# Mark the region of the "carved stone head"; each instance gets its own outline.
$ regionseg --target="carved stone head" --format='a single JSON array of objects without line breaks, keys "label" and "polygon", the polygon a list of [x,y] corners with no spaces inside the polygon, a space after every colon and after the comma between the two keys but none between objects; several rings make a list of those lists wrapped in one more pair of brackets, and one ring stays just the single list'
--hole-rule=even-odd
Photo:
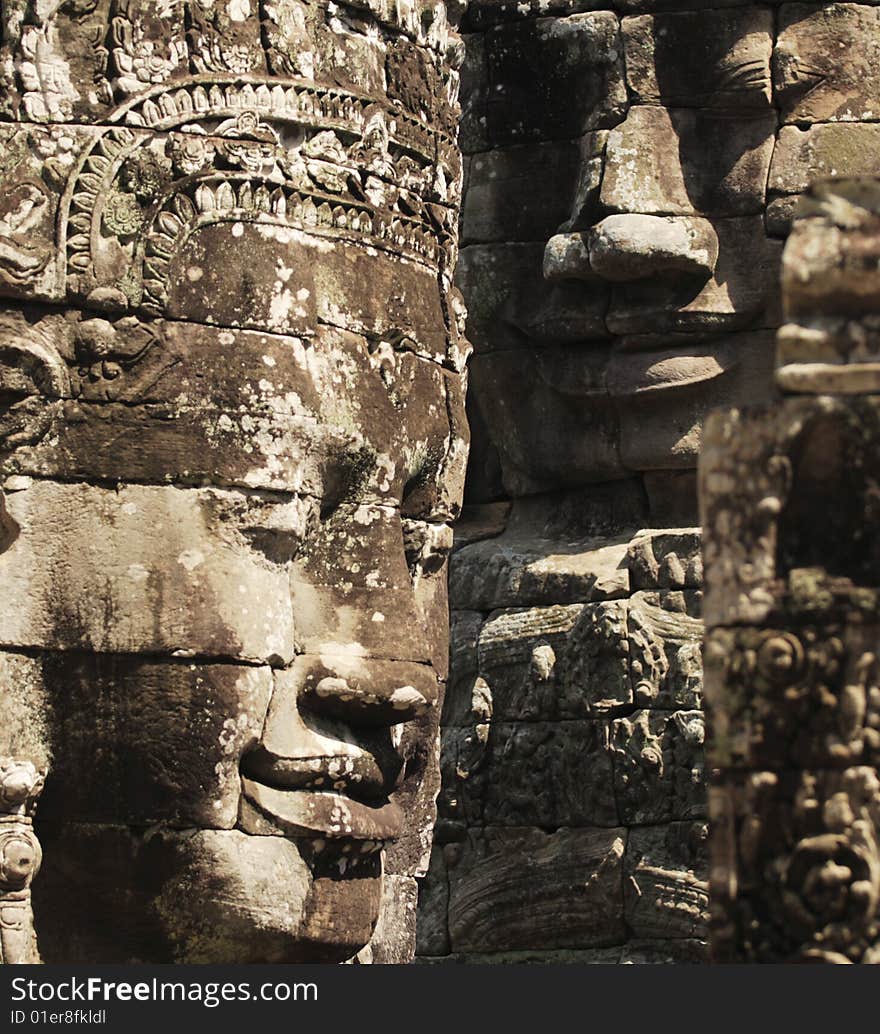
[{"label": "carved stone head", "polygon": [[[45,961],[278,961],[347,959],[370,941],[381,905],[389,929],[409,908],[431,839],[439,701],[447,664],[445,564],[459,503],[466,450],[462,373],[465,356],[451,284],[460,171],[453,136],[457,87],[455,47],[442,5],[374,5],[342,17],[333,4],[101,0],[6,16],[2,55],[9,109],[3,137],[0,249],[0,387],[3,482],[0,626],[3,750],[50,766],[40,817],[45,863],[34,889],[37,928]],[[403,924],[384,949],[406,957],[409,932]]]},{"label": "carved stone head", "polygon": [[877,126],[871,123],[877,77],[868,60],[839,61],[844,45],[863,55],[878,29],[878,10],[854,5],[788,4],[709,4],[628,2],[591,4],[588,13],[538,18],[538,5],[478,4],[470,9],[463,146],[469,157],[460,281],[471,311],[470,332],[477,354],[472,365],[473,398],[498,452],[506,493],[520,495],[637,474],[651,479],[696,467],[703,416],[715,406],[758,401],[770,391],[778,310],[779,257],[794,201],[814,174],[867,172],[877,163]]}]

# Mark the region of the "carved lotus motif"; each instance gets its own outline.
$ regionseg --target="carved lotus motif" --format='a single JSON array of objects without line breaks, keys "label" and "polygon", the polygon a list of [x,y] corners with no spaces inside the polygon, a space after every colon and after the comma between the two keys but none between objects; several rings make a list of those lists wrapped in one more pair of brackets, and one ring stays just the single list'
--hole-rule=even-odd
[{"label": "carved lotus motif", "polygon": [[798,678],[802,671],[804,662],[804,649],[798,638],[790,633],[779,633],[768,636],[757,650],[757,671],[773,683],[788,682]]},{"label": "carved lotus motif", "polygon": [[279,151],[279,142],[277,134],[267,125],[261,121],[255,112],[245,110],[236,119],[221,124],[218,128],[218,132],[224,139],[218,144],[218,152],[225,160],[228,165],[254,174],[271,169],[274,165]]},{"label": "carved lotus motif", "polygon": [[878,894],[876,857],[869,842],[855,829],[850,833],[828,833],[805,839],[798,844],[789,862],[783,898],[786,910],[791,920],[809,931],[819,931],[832,945],[843,946],[872,919],[876,907]]},{"label": "carved lotus motif", "polygon": [[119,180],[122,190],[133,194],[141,201],[147,202],[155,200],[163,188],[168,179],[168,171],[152,153],[147,151],[141,151],[124,162]]},{"label": "carved lotus motif", "polygon": [[184,176],[191,175],[212,164],[216,154],[214,146],[206,137],[192,133],[174,134],[170,137],[167,145],[166,152],[171,160],[174,172],[178,175]]},{"label": "carved lotus motif", "polygon": [[132,93],[144,88],[145,85],[160,84],[167,79],[178,63],[176,53],[170,59],[155,51],[152,42],[144,42],[131,54],[119,49],[115,54],[116,63],[120,73],[117,84],[125,93]]},{"label": "carved lotus motif", "polygon": [[110,234],[120,237],[126,237],[134,235],[144,223],[144,214],[135,196],[129,193],[118,191],[112,191],[108,196],[105,202],[103,214],[103,226]]},{"label": "carved lotus motif", "polygon": [[44,777],[32,762],[13,759],[3,759],[0,763],[0,812],[15,813],[24,808],[41,793],[44,781]]}]

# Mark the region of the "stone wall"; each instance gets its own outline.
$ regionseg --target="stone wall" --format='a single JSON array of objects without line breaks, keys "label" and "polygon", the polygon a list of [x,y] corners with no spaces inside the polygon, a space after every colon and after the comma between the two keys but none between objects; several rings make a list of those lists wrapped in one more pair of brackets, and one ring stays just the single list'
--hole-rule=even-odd
[{"label": "stone wall", "polygon": [[[601,537],[594,531],[603,514],[592,513],[594,524],[566,524],[565,551],[555,556],[553,536],[561,533],[558,515],[544,501],[515,510],[503,536],[463,547],[452,558],[452,588],[454,599],[452,671],[445,712],[443,787],[430,874],[423,889],[419,943],[422,953],[477,961],[486,958],[610,961],[662,956],[687,961],[700,960],[706,904],[700,636],[699,537],[695,530]],[[533,535],[542,516],[546,539]]]},{"label": "stone wall", "polygon": [[445,708],[444,777],[431,870],[421,889],[419,951],[423,958],[468,961],[691,961],[705,959],[707,872],[701,701],[701,569],[694,475],[705,416],[712,408],[770,401],[781,248],[795,207],[813,176],[876,174],[880,169],[878,141],[880,8],[877,4],[749,3],[742,0],[582,0],[540,3],[472,2],[463,22],[467,52],[462,78],[465,185],[458,280],[469,308],[471,457],[464,515],[451,564],[452,670]]}]

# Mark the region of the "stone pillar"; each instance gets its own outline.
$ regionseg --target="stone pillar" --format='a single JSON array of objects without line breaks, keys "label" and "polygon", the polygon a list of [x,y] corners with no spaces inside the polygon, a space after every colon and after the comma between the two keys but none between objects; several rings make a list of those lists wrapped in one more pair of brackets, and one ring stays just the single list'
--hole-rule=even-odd
[{"label": "stone pillar", "polygon": [[712,945],[716,961],[863,963],[880,962],[880,774],[880,445],[880,181],[865,179],[816,183],[802,201],[784,256],[783,289],[787,322],[779,332],[776,382],[782,397],[775,404],[715,413],[708,421],[700,471],[700,490],[705,534],[707,747],[714,773],[710,792]]},{"label": "stone pillar", "polygon": [[460,500],[466,444],[460,303],[452,285],[461,172],[455,137],[460,46],[442,3],[431,0],[366,0],[362,3],[237,0],[15,0],[0,9],[0,555],[0,670],[3,753],[35,755],[52,763],[42,811],[52,831],[35,909],[45,961],[269,962],[347,959],[366,946],[383,909],[373,960],[400,961],[413,952],[415,879],[427,863],[438,775],[437,728],[447,657],[445,562]]},{"label": "stone pillar", "polygon": [[30,761],[17,758],[0,758],[0,964],[32,964],[40,961],[34,932],[30,885],[39,870],[41,862],[41,849],[32,827],[32,816],[44,783],[44,777]]}]

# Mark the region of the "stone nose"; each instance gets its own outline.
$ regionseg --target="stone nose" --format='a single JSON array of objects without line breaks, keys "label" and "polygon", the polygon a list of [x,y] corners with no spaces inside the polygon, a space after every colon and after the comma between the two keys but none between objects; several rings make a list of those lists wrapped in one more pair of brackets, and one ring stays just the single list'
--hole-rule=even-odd
[{"label": "stone nose", "polygon": [[680,274],[708,279],[714,272],[718,256],[718,237],[712,225],[707,219],[688,216],[656,216],[636,214],[616,214],[607,217],[586,231],[554,235],[545,247],[543,271],[547,281],[573,280],[600,280],[622,282],[646,279],[659,274]]},{"label": "stone nose", "polygon": [[436,705],[439,684],[433,671],[429,666],[408,662],[372,660],[354,666],[345,660],[324,657],[313,664],[303,678],[300,689],[300,699],[302,706],[317,713],[348,722],[353,726],[392,726],[417,718]]},{"label": "stone nose", "polygon": [[288,672],[287,693],[278,693],[273,700],[273,712],[283,697],[289,694],[288,711],[303,712],[344,723],[350,730],[387,728],[417,718],[437,705],[439,685],[436,675],[430,665],[411,662],[358,657],[339,653],[329,653],[319,656],[300,656]]}]

